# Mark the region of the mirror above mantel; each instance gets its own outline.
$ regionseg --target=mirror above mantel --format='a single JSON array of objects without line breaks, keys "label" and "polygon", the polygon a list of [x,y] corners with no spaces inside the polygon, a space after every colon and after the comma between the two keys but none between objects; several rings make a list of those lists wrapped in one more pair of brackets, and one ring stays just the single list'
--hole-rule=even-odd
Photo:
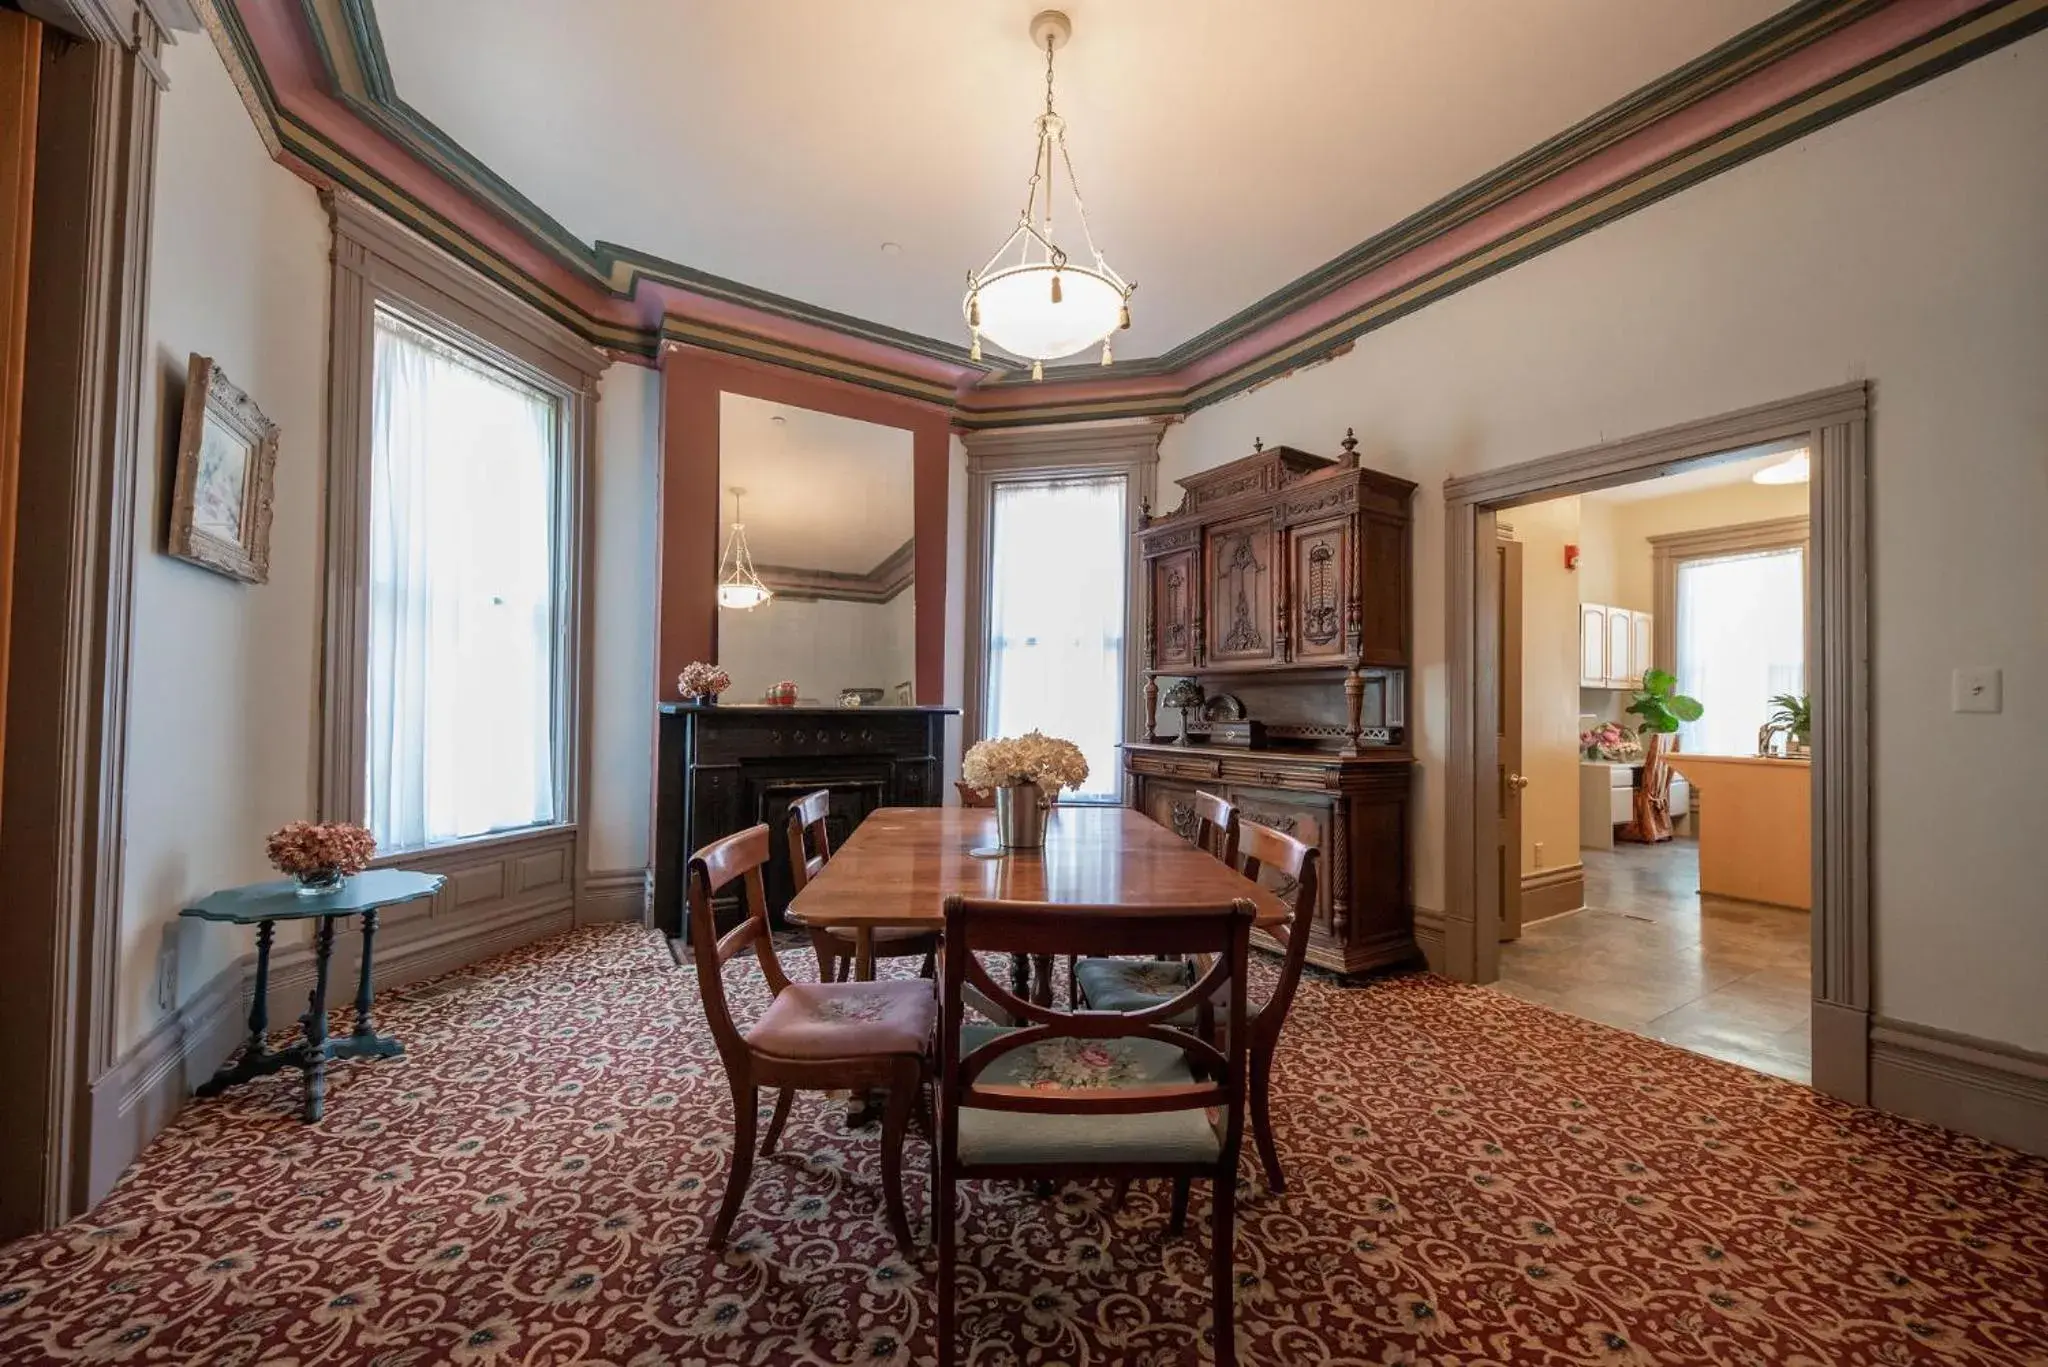
[{"label": "mirror above mantel", "polygon": [[[916,672],[915,551],[913,434],[908,430],[727,392],[720,394],[721,584],[739,574],[740,545],[768,599],[751,608],[721,606],[718,612],[718,662],[734,679],[728,698],[735,703],[762,702],[774,684],[793,680],[801,701],[831,704],[852,693],[871,706],[913,702]],[[745,601],[745,592],[722,596]]]}]

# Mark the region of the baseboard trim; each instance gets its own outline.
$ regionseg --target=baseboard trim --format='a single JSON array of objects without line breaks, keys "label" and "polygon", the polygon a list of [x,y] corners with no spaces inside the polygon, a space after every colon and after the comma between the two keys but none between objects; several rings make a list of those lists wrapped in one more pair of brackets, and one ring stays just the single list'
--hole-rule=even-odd
[{"label": "baseboard trim", "polygon": [[1811,1023],[1811,1084],[1817,1092],[1858,1105],[1870,1105],[1870,1081],[1871,1043],[1870,1014],[1867,1009],[1825,1000],[1813,1001]]},{"label": "baseboard trim", "polygon": [[1429,969],[1440,974],[1446,973],[1445,917],[1443,911],[1417,906],[1412,909],[1412,920],[1414,937]]},{"label": "baseboard trim", "polygon": [[594,870],[586,875],[576,897],[574,920],[577,925],[646,920],[650,894],[648,869],[623,869],[618,870]]},{"label": "baseboard trim", "polygon": [[[197,1087],[231,1056],[244,1037],[253,984],[254,958],[252,953],[222,971],[156,1026],[92,1085],[88,1204],[96,1204],[140,1153],[176,1115]],[[376,953],[376,987],[381,990],[437,976],[569,929],[578,922],[575,905],[558,894],[550,900],[443,925],[426,921],[433,933],[410,935],[380,932]],[[297,944],[274,952],[269,987],[269,1022],[274,1029],[289,1025],[303,1010],[315,978],[311,945]],[[329,1005],[344,1030],[354,994],[360,942],[354,934],[338,937],[330,970]]]},{"label": "baseboard trim", "polygon": [[1524,927],[1583,909],[1585,905],[1585,872],[1582,864],[1574,863],[1524,875],[1521,880],[1522,898],[1521,922]]},{"label": "baseboard trim", "polygon": [[1873,1020],[1870,1031],[1870,1101],[1877,1108],[1928,1121],[2033,1154],[2048,1155],[2048,1055],[1927,1026],[1880,1017]]},{"label": "baseboard trim", "polygon": [[96,1203],[155,1135],[174,1117],[194,1088],[230,1056],[246,1032],[248,965],[238,961],[219,972],[177,1010],[168,1014],[90,1087],[90,1157],[87,1185],[87,1205]]}]

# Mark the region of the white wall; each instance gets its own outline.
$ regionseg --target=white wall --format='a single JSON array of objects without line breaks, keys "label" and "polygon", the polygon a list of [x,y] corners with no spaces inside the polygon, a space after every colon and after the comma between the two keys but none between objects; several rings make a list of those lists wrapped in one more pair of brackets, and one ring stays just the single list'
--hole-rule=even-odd
[{"label": "white wall", "polygon": [[[1442,908],[1445,738],[1442,480],[1855,380],[1872,379],[1873,646],[1876,1005],[1882,1015],[2048,1050],[2048,1010],[2037,984],[2048,941],[2035,855],[2048,833],[2038,782],[2048,770],[2048,732],[2027,702],[2048,688],[2048,639],[2039,602],[2048,576],[2048,382],[2048,40],[2039,34],[1611,225],[1363,338],[1346,357],[1197,413],[1166,436],[1161,482],[1250,452],[1254,437],[1332,454],[1347,423],[1357,425],[1367,463],[1416,480],[1416,674],[1410,708],[1419,763],[1416,902]],[[1953,715],[1948,708],[1950,669],[1988,664],[2005,670],[2004,715]]]},{"label": "white wall", "polygon": [[1529,781],[1521,793],[1521,871],[1524,875],[1579,863],[1579,719],[1578,578],[1564,564],[1564,547],[1578,541],[1580,498],[1567,497],[1511,510],[1507,517],[1522,548],[1522,751],[1520,771]]},{"label": "white wall", "polygon": [[[269,829],[312,812],[318,695],[319,587],[329,238],[314,189],[271,162],[217,54],[202,36],[189,36],[163,55],[171,86],[162,99],[148,327],[152,378],[145,380],[142,462],[138,484],[120,958],[116,1009],[117,1048],[127,1049],[174,1006],[250,950],[246,931],[176,920],[184,901],[214,888],[269,877],[263,839]],[[211,356],[280,428],[269,584],[245,586],[163,554],[187,358],[194,351]],[[156,977],[167,935],[176,948],[176,1000],[159,999]]]},{"label": "white wall", "polygon": [[907,589],[886,605],[779,597],[752,611],[720,609],[718,663],[734,678],[728,701],[757,702],[776,681],[796,681],[803,700],[834,704],[843,687],[877,687],[885,690],[885,702],[892,702],[894,685],[915,678],[913,590]]},{"label": "white wall", "polygon": [[590,496],[594,501],[592,560],[594,607],[590,743],[591,782],[584,822],[590,868],[603,873],[642,869],[649,864],[655,741],[658,527],[660,464],[660,376],[649,368],[620,361],[602,376],[597,414],[597,443]]},{"label": "white wall", "polygon": [[[1610,561],[1612,580],[1609,597],[1583,599],[1641,611],[1655,610],[1654,555],[1650,537],[1808,515],[1809,485],[1763,485],[1747,482],[1604,505],[1609,514],[1604,541],[1590,532],[1584,547],[1586,561]],[[1601,503],[1591,496],[1584,501],[1589,508]]]}]

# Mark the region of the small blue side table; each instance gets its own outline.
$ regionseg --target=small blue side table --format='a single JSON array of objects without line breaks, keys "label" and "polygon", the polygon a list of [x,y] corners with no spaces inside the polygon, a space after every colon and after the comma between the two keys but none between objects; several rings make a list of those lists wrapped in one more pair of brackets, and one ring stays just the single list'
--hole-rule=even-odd
[{"label": "small blue side table", "polygon": [[[328,1062],[343,1058],[397,1056],[404,1051],[399,1041],[377,1034],[371,1022],[373,943],[380,909],[434,896],[447,880],[441,875],[382,868],[353,875],[334,891],[316,896],[300,895],[296,881],[279,880],[216,892],[180,911],[183,917],[257,927],[257,964],[247,1043],[238,1058],[196,1089],[199,1096],[213,1096],[232,1085],[291,1067],[301,1068],[307,1081],[303,1120],[316,1123],[323,1115]],[[270,1052],[266,1045],[269,960],[277,921],[316,919],[316,977],[307,1012],[300,1018],[305,1034],[302,1046]],[[338,920],[355,914],[362,917],[362,950],[352,1034],[336,1041],[327,1032],[327,996],[330,960]]]}]

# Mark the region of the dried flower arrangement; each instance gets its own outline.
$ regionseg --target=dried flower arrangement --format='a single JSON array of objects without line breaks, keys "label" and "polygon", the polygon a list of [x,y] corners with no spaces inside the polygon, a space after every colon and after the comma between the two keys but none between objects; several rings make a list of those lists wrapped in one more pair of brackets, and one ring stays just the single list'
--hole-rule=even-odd
[{"label": "dried flower arrangement", "polygon": [[280,871],[309,885],[334,886],[343,878],[364,871],[376,851],[376,839],[366,828],[349,822],[313,823],[294,821],[269,834],[266,850],[271,864]]},{"label": "dried flower arrangement", "polygon": [[678,680],[679,692],[684,699],[715,698],[732,687],[732,679],[728,672],[717,666],[701,662],[692,662],[683,669]]},{"label": "dried flower arrangement", "polygon": [[1049,799],[1062,788],[1078,789],[1089,775],[1089,766],[1080,749],[1071,742],[1032,731],[1021,737],[984,740],[971,747],[963,758],[962,779],[971,787],[986,794],[1000,787],[1036,784]]}]

